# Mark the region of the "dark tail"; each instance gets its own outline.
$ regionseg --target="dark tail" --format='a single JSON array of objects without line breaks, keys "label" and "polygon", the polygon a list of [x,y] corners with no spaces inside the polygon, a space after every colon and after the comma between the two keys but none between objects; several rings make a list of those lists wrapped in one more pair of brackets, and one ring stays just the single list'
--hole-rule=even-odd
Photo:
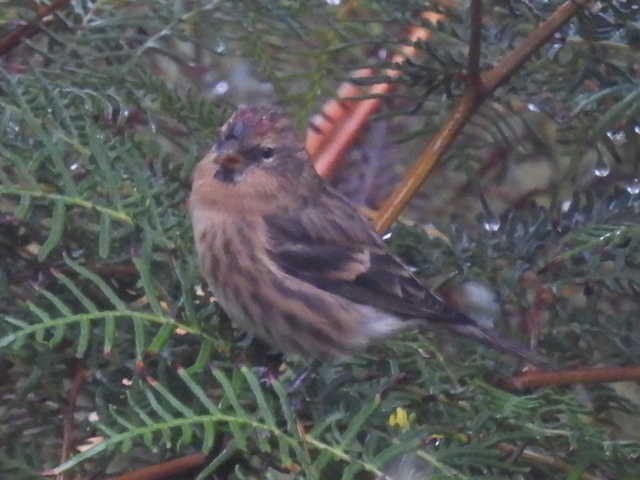
[{"label": "dark tail", "polygon": [[509,354],[517,356],[539,367],[549,367],[549,361],[539,354],[511,340],[503,338],[498,332],[490,328],[486,328],[479,325],[473,320],[460,312],[455,311],[452,315],[451,322],[443,322],[448,328],[465,336],[476,340],[499,351]]}]

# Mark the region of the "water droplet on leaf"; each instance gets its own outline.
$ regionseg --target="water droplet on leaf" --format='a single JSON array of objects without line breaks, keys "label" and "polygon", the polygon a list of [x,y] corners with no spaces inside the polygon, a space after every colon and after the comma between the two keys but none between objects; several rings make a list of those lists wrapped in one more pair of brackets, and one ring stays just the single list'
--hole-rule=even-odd
[{"label": "water droplet on leaf", "polygon": [[229,84],[228,82],[223,80],[217,83],[214,88],[214,94],[218,95],[222,95],[227,92],[229,88]]},{"label": "water droplet on leaf", "polygon": [[226,50],[226,44],[222,41],[218,41],[215,46],[214,48],[215,52],[219,54],[223,54]]},{"label": "water droplet on leaf", "polygon": [[610,167],[608,163],[602,159],[600,159],[596,164],[593,171],[594,175],[598,176],[599,177],[605,177],[609,175],[610,171]]},{"label": "water droplet on leaf", "polygon": [[605,134],[612,140],[614,144],[619,145],[626,143],[627,140],[626,135],[624,131],[615,132],[611,131],[609,131]]},{"label": "water droplet on leaf", "polygon": [[490,232],[494,232],[498,231],[501,225],[500,221],[496,216],[492,215],[488,215],[484,218],[483,222],[483,226],[486,231]]},{"label": "water droplet on leaf", "polygon": [[640,191],[640,179],[636,178],[635,177],[632,181],[627,184],[625,188],[626,188],[627,192],[631,194],[632,195],[637,195]]}]

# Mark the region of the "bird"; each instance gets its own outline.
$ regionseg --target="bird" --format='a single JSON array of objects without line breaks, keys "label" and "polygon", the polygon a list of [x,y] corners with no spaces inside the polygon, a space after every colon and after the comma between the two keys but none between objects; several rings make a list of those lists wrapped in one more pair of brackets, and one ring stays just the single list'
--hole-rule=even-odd
[{"label": "bird", "polygon": [[200,270],[222,308],[236,325],[282,352],[320,360],[345,358],[406,329],[442,329],[471,338],[537,365],[545,363],[539,354],[499,335],[497,331],[480,325],[470,317],[449,305],[423,285],[411,271],[395,256],[354,205],[317,174],[300,138],[285,114],[277,106],[240,106],[221,128],[219,138],[194,169],[188,204]]}]

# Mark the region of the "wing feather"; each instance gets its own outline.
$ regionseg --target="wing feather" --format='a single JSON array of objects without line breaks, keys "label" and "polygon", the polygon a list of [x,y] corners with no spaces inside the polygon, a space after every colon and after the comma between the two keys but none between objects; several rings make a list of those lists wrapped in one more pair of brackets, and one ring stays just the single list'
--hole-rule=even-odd
[{"label": "wing feather", "polygon": [[268,235],[268,252],[273,262],[283,271],[289,275],[356,303],[370,306],[394,315],[401,319],[421,319],[442,324],[461,334],[473,338],[494,348],[522,357],[535,364],[547,365],[544,358],[510,340],[503,338],[494,330],[479,326],[474,320],[449,306],[423,286],[399,260],[388,252],[385,245],[350,203],[329,187],[320,197],[322,205],[311,205],[279,213],[265,218]]},{"label": "wing feather", "polygon": [[328,190],[322,197],[326,204],[319,206],[307,206],[301,209],[283,212],[266,218],[270,246],[269,253],[275,263],[287,274],[305,281],[319,288],[357,303],[373,306],[383,311],[408,319],[423,318],[436,321],[460,323],[460,316],[423,286],[397,258],[390,254],[382,241],[348,201],[332,190]]}]

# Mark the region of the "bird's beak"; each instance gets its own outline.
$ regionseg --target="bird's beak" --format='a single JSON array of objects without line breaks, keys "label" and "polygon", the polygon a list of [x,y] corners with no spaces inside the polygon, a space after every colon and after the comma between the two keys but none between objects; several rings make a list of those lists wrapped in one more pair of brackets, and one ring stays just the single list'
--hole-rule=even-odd
[{"label": "bird's beak", "polygon": [[235,138],[231,138],[218,141],[213,148],[212,151],[215,152],[215,156],[218,160],[218,162],[226,157],[231,156],[237,155],[240,149],[240,142]]},{"label": "bird's beak", "polygon": [[228,139],[223,139],[216,143],[211,152],[213,155],[213,162],[218,165],[219,165],[220,169],[229,173],[238,169],[243,163],[242,158],[239,154],[241,146],[239,141],[233,137]]},{"label": "bird's beak", "polygon": [[224,158],[238,156],[241,146],[240,139],[244,136],[246,128],[245,123],[240,118],[232,123],[231,128],[224,138],[217,142],[213,149],[219,164]]},{"label": "bird's beak", "polygon": [[217,167],[213,177],[227,183],[235,183],[244,169],[246,163],[241,153],[242,149],[241,138],[243,138],[245,127],[244,122],[239,120],[231,124],[230,129],[223,138],[216,143],[210,152],[213,162]]},{"label": "bird's beak", "polygon": [[212,162],[216,165],[213,177],[225,183],[235,183],[239,174],[243,169],[244,161],[239,153],[241,149],[240,143],[237,139],[232,138],[221,140],[216,143],[209,153],[208,156]]}]

